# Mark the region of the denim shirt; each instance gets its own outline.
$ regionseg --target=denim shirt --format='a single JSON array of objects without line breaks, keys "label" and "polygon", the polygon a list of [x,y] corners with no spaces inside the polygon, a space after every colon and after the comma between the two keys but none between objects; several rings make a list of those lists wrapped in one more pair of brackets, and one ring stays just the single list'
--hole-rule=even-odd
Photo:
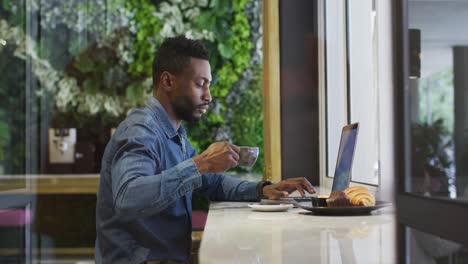
[{"label": "denim shirt", "polygon": [[147,260],[171,260],[186,263],[189,259],[191,247],[191,220],[192,210],[191,206],[192,192],[199,193],[213,200],[257,200],[256,187],[258,183],[245,181],[223,175],[207,173],[201,176],[192,158],[196,153],[187,138],[183,125],[176,131],[163,107],[154,97],[150,97],[145,107],[134,111],[119,125],[107,146],[103,155],[100,182],[96,210],[96,263],[141,263]]}]

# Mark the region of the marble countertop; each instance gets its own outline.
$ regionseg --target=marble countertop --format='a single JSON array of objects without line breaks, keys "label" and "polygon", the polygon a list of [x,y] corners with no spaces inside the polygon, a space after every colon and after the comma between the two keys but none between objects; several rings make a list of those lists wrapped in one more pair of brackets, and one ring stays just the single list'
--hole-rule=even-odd
[{"label": "marble countertop", "polygon": [[395,217],[391,206],[372,212],[372,215],[358,216],[320,216],[299,208],[292,208],[285,212],[257,212],[248,207],[246,202],[220,202],[211,204],[207,222],[200,247],[199,260],[201,264],[214,263],[266,263],[270,264],[279,263],[363,263],[396,263],[395,234]]}]

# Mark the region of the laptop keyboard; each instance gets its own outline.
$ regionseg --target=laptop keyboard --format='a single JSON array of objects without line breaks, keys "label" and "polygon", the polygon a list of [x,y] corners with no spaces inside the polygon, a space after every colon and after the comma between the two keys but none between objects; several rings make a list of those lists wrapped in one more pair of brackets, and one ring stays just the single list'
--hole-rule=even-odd
[{"label": "laptop keyboard", "polygon": [[312,201],[312,197],[290,197],[297,202],[307,202]]}]

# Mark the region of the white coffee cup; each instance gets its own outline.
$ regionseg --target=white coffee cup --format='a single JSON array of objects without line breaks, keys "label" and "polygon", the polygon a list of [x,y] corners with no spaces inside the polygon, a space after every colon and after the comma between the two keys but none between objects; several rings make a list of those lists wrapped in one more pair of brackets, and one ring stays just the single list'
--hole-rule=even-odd
[{"label": "white coffee cup", "polygon": [[242,146],[240,147],[239,156],[239,161],[238,165],[241,167],[247,168],[251,168],[255,163],[258,157],[259,153],[259,148],[257,147]]}]

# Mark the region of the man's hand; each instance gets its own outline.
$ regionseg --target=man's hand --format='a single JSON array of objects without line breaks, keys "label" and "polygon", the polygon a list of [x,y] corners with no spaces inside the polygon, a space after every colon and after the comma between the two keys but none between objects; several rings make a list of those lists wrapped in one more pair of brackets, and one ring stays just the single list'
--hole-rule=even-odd
[{"label": "man's hand", "polygon": [[264,196],[268,199],[276,200],[282,198],[287,198],[291,192],[296,190],[302,195],[300,196],[305,196],[305,190],[309,193],[315,193],[314,189],[310,182],[304,177],[300,177],[294,178],[287,179],[275,184],[265,186],[262,191]]},{"label": "man's hand", "polygon": [[224,172],[231,168],[238,166],[239,154],[240,150],[238,146],[231,144],[227,142],[217,142],[212,144],[203,152],[199,155],[192,157],[200,173],[203,174],[207,172],[218,173]]}]

